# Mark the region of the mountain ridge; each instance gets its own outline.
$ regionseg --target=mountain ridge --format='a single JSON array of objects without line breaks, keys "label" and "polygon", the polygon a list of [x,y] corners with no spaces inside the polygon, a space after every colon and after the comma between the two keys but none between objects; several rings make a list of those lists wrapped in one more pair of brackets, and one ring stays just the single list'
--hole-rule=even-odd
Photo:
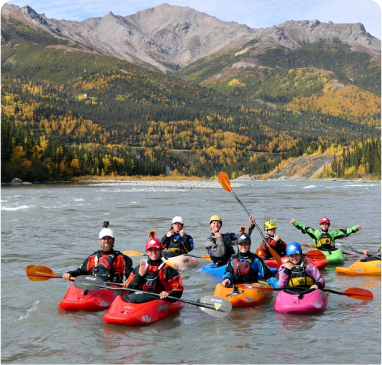
[{"label": "mountain ridge", "polygon": [[377,59],[381,54],[380,41],[365,30],[364,26],[360,23],[345,24],[323,23],[317,20],[295,21],[291,20],[268,28],[253,28],[234,22],[226,22],[191,8],[163,4],[125,16],[116,15],[110,12],[103,17],[92,17],[80,22],[67,20],[49,19],[28,6],[21,8],[11,4],[4,4],[1,15],[6,18],[13,18],[49,32],[57,37],[64,36],[88,50],[126,60],[130,62],[148,64],[163,72],[170,72],[186,67],[196,61],[228,48],[237,48],[250,41],[255,41],[254,48],[259,50],[280,46],[289,49],[299,48],[303,42],[316,42],[322,39],[329,41],[337,39],[348,45],[355,51],[364,52]]}]

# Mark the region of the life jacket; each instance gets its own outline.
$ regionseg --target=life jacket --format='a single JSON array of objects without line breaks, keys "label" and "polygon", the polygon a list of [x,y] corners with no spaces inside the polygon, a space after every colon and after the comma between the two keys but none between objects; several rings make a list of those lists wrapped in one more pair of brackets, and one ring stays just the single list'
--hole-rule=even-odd
[{"label": "life jacket", "polygon": [[247,259],[244,261],[239,260],[239,256],[237,255],[232,255],[233,267],[234,272],[233,275],[234,281],[235,283],[258,282],[258,272],[256,271],[252,271],[251,268],[253,262],[256,256],[252,253],[250,253]]},{"label": "life jacket", "polygon": [[162,269],[165,264],[164,261],[162,264],[158,266],[157,270],[144,276],[143,280],[144,280],[141,287],[141,290],[144,291],[155,293],[161,293],[164,289],[157,275],[160,270]]},{"label": "life jacket", "polygon": [[334,242],[328,232],[326,232],[322,231],[320,236],[316,244],[317,248],[325,250],[334,250],[335,248]]},{"label": "life jacket", "polygon": [[163,244],[163,248],[169,251],[176,252],[174,253],[184,254],[188,252],[185,247],[182,240],[181,236],[178,234],[175,235],[170,237],[169,238],[165,244]]},{"label": "life jacket", "polygon": [[305,263],[300,264],[302,265],[293,266],[292,270],[290,275],[289,286],[294,287],[309,287],[313,285],[314,284],[314,280],[312,278],[306,271]]},{"label": "life jacket", "polygon": [[117,251],[107,256],[103,256],[100,252],[95,252],[95,256],[94,265],[93,269],[91,271],[91,275],[101,278],[104,282],[121,282],[122,280],[121,274],[117,272],[112,265],[117,253]]},{"label": "life jacket", "polygon": [[[286,256],[285,247],[281,240],[280,241],[276,241],[274,240],[274,236],[272,237],[271,235],[267,235],[264,237],[268,243],[280,256]],[[263,252],[264,251],[266,255],[266,259],[269,259],[273,257],[273,256],[269,249],[268,245],[266,245],[263,241],[261,244]],[[276,242],[276,245],[272,245],[271,242],[272,241]]]}]

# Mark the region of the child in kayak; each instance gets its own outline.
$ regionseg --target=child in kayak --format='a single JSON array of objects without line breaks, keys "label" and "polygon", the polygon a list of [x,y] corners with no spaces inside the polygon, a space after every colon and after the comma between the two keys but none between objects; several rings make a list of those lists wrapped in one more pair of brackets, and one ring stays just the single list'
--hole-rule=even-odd
[{"label": "child in kayak", "polygon": [[261,256],[265,259],[272,259],[273,257],[268,247],[269,244],[272,249],[276,251],[280,257],[286,256],[286,251],[287,243],[282,240],[281,237],[276,234],[276,230],[277,226],[273,221],[266,221],[264,225],[264,230],[266,234],[264,238],[268,244],[268,246],[263,240],[260,245],[260,249],[262,253]]},{"label": "child in kayak", "polygon": [[183,226],[184,228],[183,220],[181,216],[175,216],[172,221],[171,229],[162,237],[161,242],[163,247],[162,256],[166,258],[172,257],[187,253],[193,250],[194,244],[192,237],[184,231]]},{"label": "child in kayak", "polygon": [[292,242],[287,245],[286,254],[289,258],[287,262],[279,267],[279,276],[278,283],[279,287],[293,287],[317,289],[323,289],[325,286],[325,282],[317,268],[306,260],[302,253],[301,245],[296,242]]},{"label": "child in kayak", "polygon": [[231,256],[228,262],[226,270],[223,276],[222,283],[223,286],[232,286],[232,284],[247,283],[253,283],[258,282],[259,272],[267,282],[274,287],[278,288],[277,280],[272,272],[260,257],[250,251],[251,240],[248,234],[243,232],[238,234],[237,247],[238,245],[238,253]]},{"label": "child in kayak", "polygon": [[101,250],[95,252],[86,258],[81,267],[73,271],[69,271],[62,276],[64,280],[70,281],[72,277],[76,277],[80,275],[93,275],[98,277],[107,282],[113,282],[122,283],[125,278],[129,276],[132,270],[132,266],[133,262],[131,258],[123,254],[122,252],[114,250],[115,234],[109,227],[109,222],[104,222],[104,228],[99,233],[99,242],[101,246]]},{"label": "child in kayak", "polygon": [[235,233],[227,233],[221,234],[220,230],[222,226],[222,218],[217,215],[213,215],[210,219],[211,234],[206,243],[205,246],[207,252],[210,256],[211,260],[218,266],[222,266],[226,264],[231,256],[235,252],[232,245],[236,244],[237,237]]},{"label": "child in kayak", "polygon": [[328,217],[324,217],[319,220],[320,230],[316,230],[310,227],[306,227],[306,226],[300,223],[293,218],[291,219],[290,224],[293,224],[297,229],[301,230],[303,234],[307,233],[313,240],[316,244],[316,248],[325,251],[333,251],[338,249],[335,246],[335,239],[341,239],[347,237],[352,233],[358,232],[361,228],[361,225],[359,224],[350,228],[335,230],[337,231],[329,231],[330,221]]},{"label": "child in kayak", "polygon": [[177,298],[181,298],[184,289],[182,283],[182,279],[179,274],[179,272],[162,261],[161,255],[162,251],[162,242],[157,238],[151,237],[147,240],[145,248],[148,256],[147,262],[142,261],[133,271],[129,276],[123,286],[127,288],[138,289],[146,292],[132,292],[134,293],[124,295],[124,299],[129,302],[137,303],[141,303],[157,299],[159,297],[148,294],[147,292],[160,293],[160,299],[165,299],[170,295]]}]

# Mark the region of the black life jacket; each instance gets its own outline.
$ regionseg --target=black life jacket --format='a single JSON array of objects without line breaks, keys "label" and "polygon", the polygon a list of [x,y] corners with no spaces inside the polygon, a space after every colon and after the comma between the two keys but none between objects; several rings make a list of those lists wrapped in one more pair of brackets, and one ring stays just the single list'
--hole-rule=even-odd
[{"label": "black life jacket", "polygon": [[116,252],[107,256],[103,256],[99,251],[94,253],[95,257],[94,266],[91,272],[91,275],[101,278],[104,282],[122,282],[122,278],[120,273],[116,272],[112,264],[115,258],[118,253]]},{"label": "black life jacket", "polygon": [[334,250],[335,248],[334,242],[328,232],[326,232],[322,231],[320,236],[316,244],[317,248],[318,248],[322,250]]},{"label": "black life jacket", "polygon": [[188,252],[185,248],[183,241],[180,235],[178,234],[176,234],[168,238],[167,242],[163,245],[163,248],[169,251],[172,251],[179,254],[184,254]]},{"label": "black life jacket", "polygon": [[162,269],[165,264],[164,262],[160,265],[159,265],[156,271],[148,274],[144,276],[144,280],[141,287],[141,290],[144,291],[155,293],[160,293],[165,290],[164,289],[158,277],[157,276],[158,272]]},{"label": "black life jacket", "polygon": [[301,263],[301,265],[297,265],[292,267],[291,271],[289,283],[289,286],[294,287],[309,287],[313,285],[314,281],[312,277],[307,273],[305,267],[306,267],[305,263]]},{"label": "black life jacket", "polygon": [[249,253],[248,257],[240,257],[241,259],[245,259],[245,261],[239,261],[239,255],[232,255],[233,267],[234,271],[233,276],[235,283],[249,283],[258,282],[258,271],[251,271],[252,263],[256,257],[256,255],[252,253]]}]

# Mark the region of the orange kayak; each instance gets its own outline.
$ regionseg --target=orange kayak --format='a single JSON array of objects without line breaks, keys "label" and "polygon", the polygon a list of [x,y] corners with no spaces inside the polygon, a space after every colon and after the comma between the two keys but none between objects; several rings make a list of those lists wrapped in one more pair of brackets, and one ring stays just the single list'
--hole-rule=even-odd
[{"label": "orange kayak", "polygon": [[[235,294],[233,288],[224,287],[220,283],[216,285],[215,290],[212,296],[217,296],[225,299],[232,303],[232,307],[245,307],[254,306],[259,304],[265,301],[271,297],[273,292],[272,286],[267,283],[259,282],[258,283],[248,284],[235,284],[238,290]],[[261,290],[254,287],[261,287],[268,288],[268,290]]]},{"label": "orange kayak", "polygon": [[380,276],[381,274],[381,260],[367,261],[364,262],[360,260],[358,260],[351,265],[347,267],[336,267],[336,271],[343,274],[358,276]]}]

